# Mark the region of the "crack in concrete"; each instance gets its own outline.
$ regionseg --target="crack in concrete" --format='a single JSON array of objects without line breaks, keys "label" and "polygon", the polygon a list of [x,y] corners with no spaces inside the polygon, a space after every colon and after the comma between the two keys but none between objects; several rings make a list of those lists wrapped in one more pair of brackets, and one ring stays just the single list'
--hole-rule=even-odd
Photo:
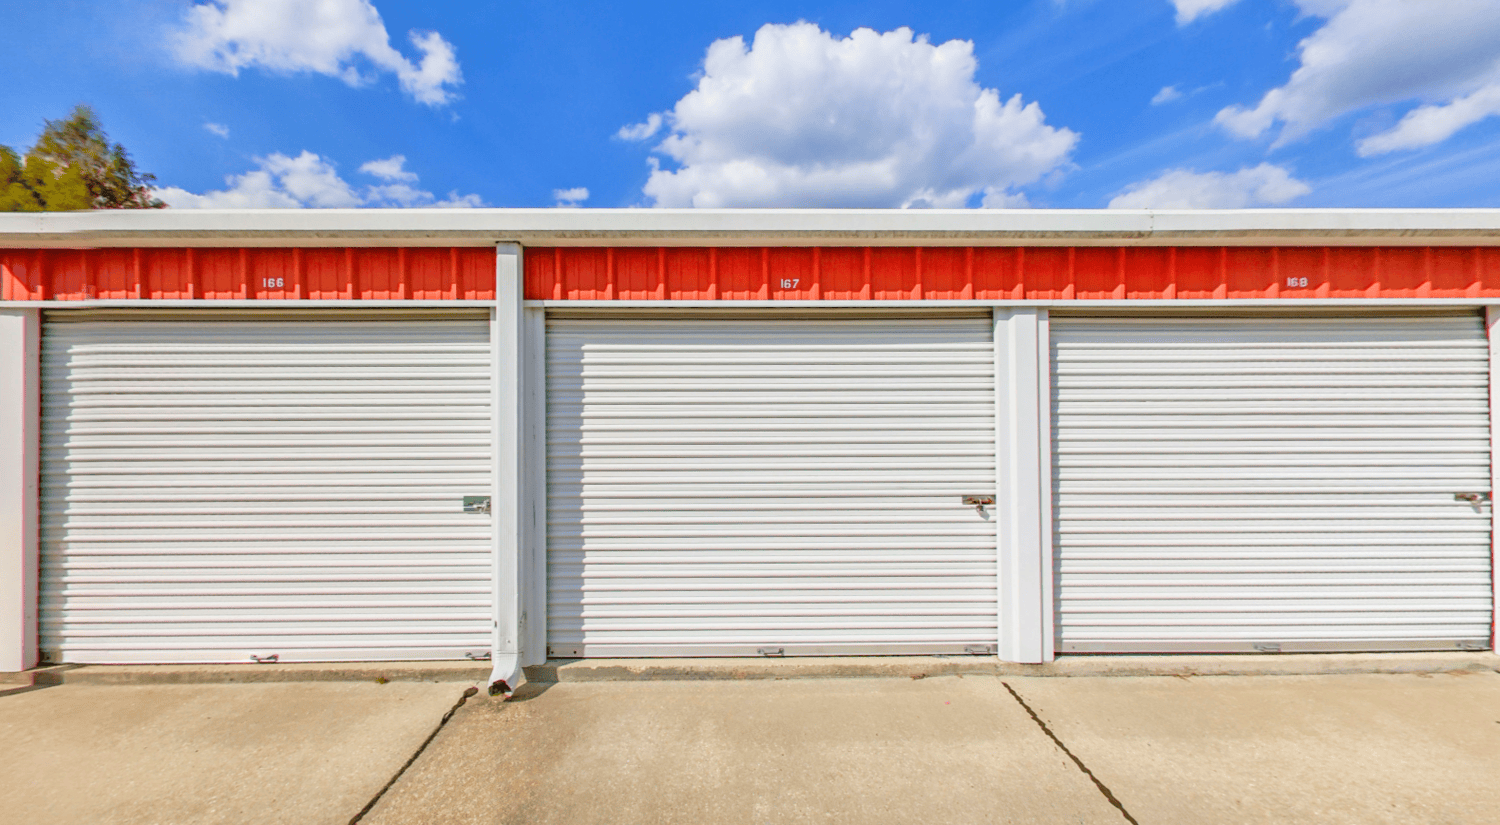
[{"label": "crack in concrete", "polygon": [[1007,682],[1000,682],[1045,734],[1093,783],[1110,804],[1114,806],[1131,825],[1140,825],[1114,794],[1085,764],[1082,760],[1069,749],[1032,708]]},{"label": "crack in concrete", "polygon": [[463,693],[456,703],[445,714],[431,733],[389,780],[350,821],[348,825],[357,825],[376,805],[422,754],[458,710],[463,707],[468,699],[478,693],[478,687],[469,687]]}]

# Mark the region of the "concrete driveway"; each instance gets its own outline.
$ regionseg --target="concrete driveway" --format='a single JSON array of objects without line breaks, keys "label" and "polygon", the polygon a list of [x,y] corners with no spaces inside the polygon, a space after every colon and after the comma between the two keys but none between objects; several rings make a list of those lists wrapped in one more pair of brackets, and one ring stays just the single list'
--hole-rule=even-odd
[{"label": "concrete driveway", "polygon": [[460,682],[363,682],[244,684],[72,684],[0,690],[0,822],[99,825],[107,823],[283,823],[345,825],[392,779],[468,687]]},{"label": "concrete driveway", "polygon": [[[1251,823],[1491,823],[1500,818],[1500,676],[1493,669],[1398,675],[1051,676],[942,671],[954,663],[924,659],[917,678],[778,678],[810,667],[789,659],[753,668],[736,663],[726,680],[568,681],[629,673],[603,664],[557,683],[532,683],[509,703],[476,695],[438,726],[469,686],[466,673],[438,674],[449,681],[380,681],[357,669],[168,669],[92,668],[67,673],[76,681],[50,687],[0,688],[0,823],[346,823],[372,803],[366,823],[902,823]],[[253,683],[161,683],[222,678],[342,679]]]},{"label": "concrete driveway", "polygon": [[1125,809],[1140,823],[1500,823],[1500,673],[1459,672],[1428,675],[1379,675],[1009,680],[1067,747],[1120,799]]},{"label": "concrete driveway", "polygon": [[476,698],[459,712],[364,820],[370,823],[902,823],[1185,823],[1294,822],[1349,823],[1490,823],[1500,818],[1500,674],[1484,672],[1425,675],[1047,678],[975,675],[843,680],[585,682],[534,685],[510,702]]}]

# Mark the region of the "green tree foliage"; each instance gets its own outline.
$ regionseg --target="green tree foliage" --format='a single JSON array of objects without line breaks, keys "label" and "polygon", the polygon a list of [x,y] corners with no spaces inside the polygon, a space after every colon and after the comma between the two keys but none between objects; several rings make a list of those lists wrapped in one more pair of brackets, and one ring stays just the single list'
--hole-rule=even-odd
[{"label": "green tree foliage", "polygon": [[110,144],[92,108],[80,104],[67,119],[46,122],[43,132],[24,158],[8,147],[0,145],[0,211],[58,211],[125,208],[160,208],[166,205],[151,195],[152,174],[138,173],[122,144]]}]

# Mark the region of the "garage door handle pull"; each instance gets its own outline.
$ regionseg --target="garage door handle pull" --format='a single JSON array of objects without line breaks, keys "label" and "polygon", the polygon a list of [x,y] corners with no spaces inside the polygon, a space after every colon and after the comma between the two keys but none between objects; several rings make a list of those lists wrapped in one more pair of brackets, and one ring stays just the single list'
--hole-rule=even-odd
[{"label": "garage door handle pull", "polygon": [[1480,504],[1491,500],[1491,494],[1486,492],[1462,492],[1453,494],[1456,501],[1465,501],[1476,506]]},{"label": "garage door handle pull", "polygon": [[975,507],[977,512],[981,515],[985,515],[985,506],[992,505],[996,502],[994,496],[963,496],[962,499],[963,504]]}]

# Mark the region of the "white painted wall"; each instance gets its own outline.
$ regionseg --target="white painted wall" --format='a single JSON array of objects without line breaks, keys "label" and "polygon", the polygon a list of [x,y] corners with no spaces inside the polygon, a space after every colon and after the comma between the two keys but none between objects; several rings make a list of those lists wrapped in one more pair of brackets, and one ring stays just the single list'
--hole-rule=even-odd
[{"label": "white painted wall", "polygon": [[0,309],[0,671],[21,671],[37,665],[37,633],[38,530],[40,311],[33,309]]},{"label": "white painted wall", "polygon": [[1030,308],[998,308],[994,311],[997,465],[999,659],[1012,662],[1037,663],[1053,660],[1051,547],[1049,331],[1047,311]]}]

